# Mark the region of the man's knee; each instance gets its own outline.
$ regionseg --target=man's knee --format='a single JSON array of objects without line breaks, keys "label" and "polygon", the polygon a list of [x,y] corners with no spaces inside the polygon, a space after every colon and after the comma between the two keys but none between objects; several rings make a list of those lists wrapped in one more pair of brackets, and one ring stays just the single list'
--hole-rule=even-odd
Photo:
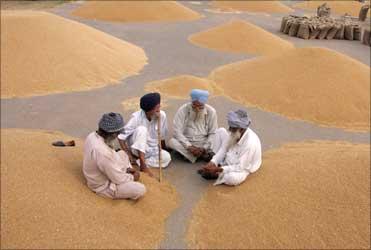
[{"label": "man's knee", "polygon": [[171,161],[171,157],[170,153],[164,150],[161,151],[161,156],[163,164],[163,167],[167,167]]},{"label": "man's knee", "polygon": [[223,127],[219,127],[221,128],[216,129],[216,134],[219,135],[222,140],[228,138],[228,134],[227,130]]},{"label": "man's knee", "polygon": [[238,173],[229,173],[224,176],[224,184],[232,186],[236,186],[239,185],[244,182],[247,176],[246,174]]},{"label": "man's knee", "polygon": [[141,183],[136,183],[138,184],[135,192],[135,197],[138,197],[133,199],[137,199],[143,196],[144,196],[144,195],[146,192],[146,187]]},{"label": "man's knee", "polygon": [[176,150],[179,146],[180,143],[175,138],[171,138],[168,142],[167,145],[168,143],[169,148],[174,149],[172,150]]}]

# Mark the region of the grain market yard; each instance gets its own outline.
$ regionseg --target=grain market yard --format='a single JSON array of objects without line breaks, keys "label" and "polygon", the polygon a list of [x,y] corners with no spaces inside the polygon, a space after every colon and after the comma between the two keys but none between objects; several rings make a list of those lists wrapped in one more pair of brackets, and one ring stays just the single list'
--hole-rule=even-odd
[{"label": "grain market yard", "polygon": [[[204,1],[180,1],[179,3],[204,17],[190,21],[164,22],[131,22],[125,23],[84,19],[71,14],[75,10],[85,3],[82,1],[64,3],[51,9],[44,10],[59,16],[91,27],[143,49],[147,58],[147,63],[138,74],[122,79],[119,83],[89,90],[25,97],[1,99],[1,129],[11,128],[59,131],[65,134],[82,140],[92,131],[96,130],[96,124],[102,114],[110,111],[122,113],[126,122],[133,109],[124,109],[122,104],[125,100],[143,95],[147,84],[182,75],[188,75],[206,79],[212,71],[221,66],[244,60],[253,60],[255,55],[235,51],[229,52],[199,47],[188,40],[191,35],[223,25],[234,20],[241,20],[253,24],[299,48],[308,47],[317,47],[331,49],[370,67],[370,48],[357,41],[333,40],[305,40],[288,36],[279,32],[281,18],[287,14],[280,13],[247,12],[233,13],[221,13],[212,8],[211,3]],[[356,132],[335,127],[328,127],[312,122],[287,118],[284,114],[268,112],[253,106],[245,106],[241,103],[220,94],[209,99],[209,103],[217,110],[219,126],[226,126],[225,118],[228,111],[243,107],[247,109],[253,121],[252,128],[260,137],[263,149],[263,163],[265,151],[279,148],[283,144],[315,140],[334,141],[342,141],[358,144],[370,144],[370,131]],[[165,238],[156,244],[162,249],[182,249],[193,246],[187,242],[187,234],[188,226],[192,219],[192,211],[212,184],[200,178],[195,171],[203,164],[199,162],[193,165],[178,159],[174,153],[172,163],[164,172],[164,176],[175,188],[180,198],[178,206],[167,218],[165,226]],[[172,120],[178,107],[188,100],[176,98],[169,95],[166,99],[166,105],[164,109],[167,113],[171,135],[172,129]],[[314,14],[309,10],[296,9],[293,2],[281,1],[287,6],[294,9],[293,15]],[[15,248],[12,244],[4,248]],[[229,189],[228,194],[234,192]]]}]

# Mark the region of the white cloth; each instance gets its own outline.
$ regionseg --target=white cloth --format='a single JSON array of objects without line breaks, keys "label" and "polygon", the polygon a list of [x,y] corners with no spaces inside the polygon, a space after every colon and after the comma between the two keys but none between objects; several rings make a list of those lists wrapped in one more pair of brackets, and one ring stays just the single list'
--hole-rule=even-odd
[{"label": "white cloth", "polygon": [[186,103],[179,108],[175,115],[173,123],[174,136],[169,142],[169,147],[177,151],[183,155],[192,162],[195,162],[197,158],[188,152],[187,148],[192,145],[197,147],[201,147],[209,151],[210,150],[215,153],[219,147],[215,142],[219,140],[216,138],[216,131],[218,127],[217,120],[217,115],[215,109],[209,105],[205,104],[204,109],[200,111],[200,115],[198,119],[195,119],[195,113],[192,108],[192,103]]},{"label": "white cloth", "polygon": [[221,165],[224,171],[220,173],[218,178],[214,184],[215,185],[223,184],[224,183],[228,185],[238,185],[242,183],[250,173],[254,173],[256,171],[260,168],[262,162],[261,143],[259,138],[255,132],[252,129],[248,128],[243,135],[239,141],[228,149],[228,140],[224,141],[220,149],[211,161],[216,165]]},{"label": "white cloth", "polygon": [[[159,154],[158,145],[158,123],[157,119],[149,121],[146,116],[144,111],[140,110],[132,114],[131,118],[127,124],[125,125],[124,132],[118,135],[118,139],[126,141],[131,150],[134,155],[138,156],[138,151],[145,153],[145,161],[148,166],[153,167],[159,167],[158,158]],[[160,115],[161,113],[161,139],[163,140],[167,135],[168,131],[167,120],[165,112],[161,110]],[[162,167],[167,167],[171,160],[171,156],[167,151],[163,150],[161,152],[161,159]]]},{"label": "white cloth", "polygon": [[[226,142],[229,136],[228,133],[225,128],[218,128],[215,133],[215,136],[212,137],[212,141],[210,143],[210,147],[212,148],[207,148],[205,149],[210,150],[214,153],[217,153],[225,140]],[[170,148],[174,149],[188,159],[192,163],[196,162],[197,158],[188,151],[179,141],[174,138],[171,138],[168,143]]]},{"label": "white cloth", "polygon": [[124,151],[117,152],[108,146],[107,146],[102,137],[95,132],[91,132],[87,137],[84,146],[83,173],[87,181],[87,184],[90,189],[98,194],[104,195],[109,188],[111,190],[111,194],[110,198],[121,198],[119,197],[136,199],[145,194],[145,188],[143,184],[134,181],[133,175],[126,173],[127,169],[131,167],[128,157]]}]

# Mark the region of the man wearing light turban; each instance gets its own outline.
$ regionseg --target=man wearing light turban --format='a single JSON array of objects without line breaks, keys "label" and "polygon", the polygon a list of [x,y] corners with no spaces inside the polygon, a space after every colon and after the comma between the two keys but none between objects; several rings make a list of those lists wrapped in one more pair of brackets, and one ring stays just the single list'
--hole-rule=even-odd
[{"label": "man wearing light turban", "polygon": [[193,89],[190,94],[191,102],[182,105],[178,110],[175,115],[173,123],[174,136],[169,140],[169,147],[173,149],[182,155],[192,163],[193,163],[199,158],[200,158],[208,162],[221,146],[222,139],[227,137],[227,133],[224,128],[220,129],[218,128],[216,110],[206,103],[208,99],[209,93],[208,91],[199,89]]},{"label": "man wearing light turban", "polygon": [[205,179],[217,179],[214,185],[223,184],[235,186],[241,184],[249,174],[253,173],[259,169],[262,161],[261,146],[260,140],[256,133],[250,128],[251,121],[246,111],[240,109],[236,111],[230,111],[227,116],[230,134],[228,139],[223,142],[221,147],[214,157],[211,160],[208,164],[198,171]]}]

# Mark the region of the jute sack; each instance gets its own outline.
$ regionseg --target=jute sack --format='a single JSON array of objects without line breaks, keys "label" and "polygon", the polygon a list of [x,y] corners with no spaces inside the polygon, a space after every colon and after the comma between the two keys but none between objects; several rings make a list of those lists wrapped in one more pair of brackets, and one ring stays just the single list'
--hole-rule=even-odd
[{"label": "jute sack", "polygon": [[344,34],[345,28],[344,24],[339,24],[339,28],[335,36],[335,39],[343,40],[344,38]]},{"label": "jute sack", "polygon": [[321,30],[320,29],[318,26],[313,26],[313,28],[310,32],[310,36],[309,39],[316,39],[320,33]]},{"label": "jute sack", "polygon": [[288,34],[293,21],[294,20],[291,19],[287,20],[284,30],[284,33],[287,34]]},{"label": "jute sack", "polygon": [[354,29],[352,24],[345,24],[345,28],[344,37],[346,40],[353,40],[353,29]]},{"label": "jute sack", "polygon": [[369,5],[365,5],[361,7],[359,14],[359,21],[365,22],[364,21],[366,20],[367,16],[370,6]]},{"label": "jute sack", "polygon": [[287,22],[289,19],[289,17],[285,16],[287,17],[283,17],[282,20],[280,30],[282,32],[284,32],[285,27]]},{"label": "jute sack", "polygon": [[331,27],[326,36],[326,39],[329,40],[333,39],[335,36],[339,28],[339,27],[334,25],[334,26]]},{"label": "jute sack", "polygon": [[364,29],[363,32],[362,39],[362,43],[366,45],[370,45],[370,30]]},{"label": "jute sack", "polygon": [[309,39],[310,35],[309,27],[308,23],[304,23],[304,22],[300,24],[297,34],[297,37],[304,39]]},{"label": "jute sack", "polygon": [[353,40],[355,40],[360,41],[361,39],[361,27],[359,25],[355,25],[353,31]]},{"label": "jute sack", "polygon": [[324,25],[323,28],[322,27],[320,33],[317,38],[320,39],[324,39],[327,35],[327,34],[331,27],[327,25]]},{"label": "jute sack", "polygon": [[300,25],[296,19],[291,25],[290,28],[289,32],[289,36],[296,36]]}]

